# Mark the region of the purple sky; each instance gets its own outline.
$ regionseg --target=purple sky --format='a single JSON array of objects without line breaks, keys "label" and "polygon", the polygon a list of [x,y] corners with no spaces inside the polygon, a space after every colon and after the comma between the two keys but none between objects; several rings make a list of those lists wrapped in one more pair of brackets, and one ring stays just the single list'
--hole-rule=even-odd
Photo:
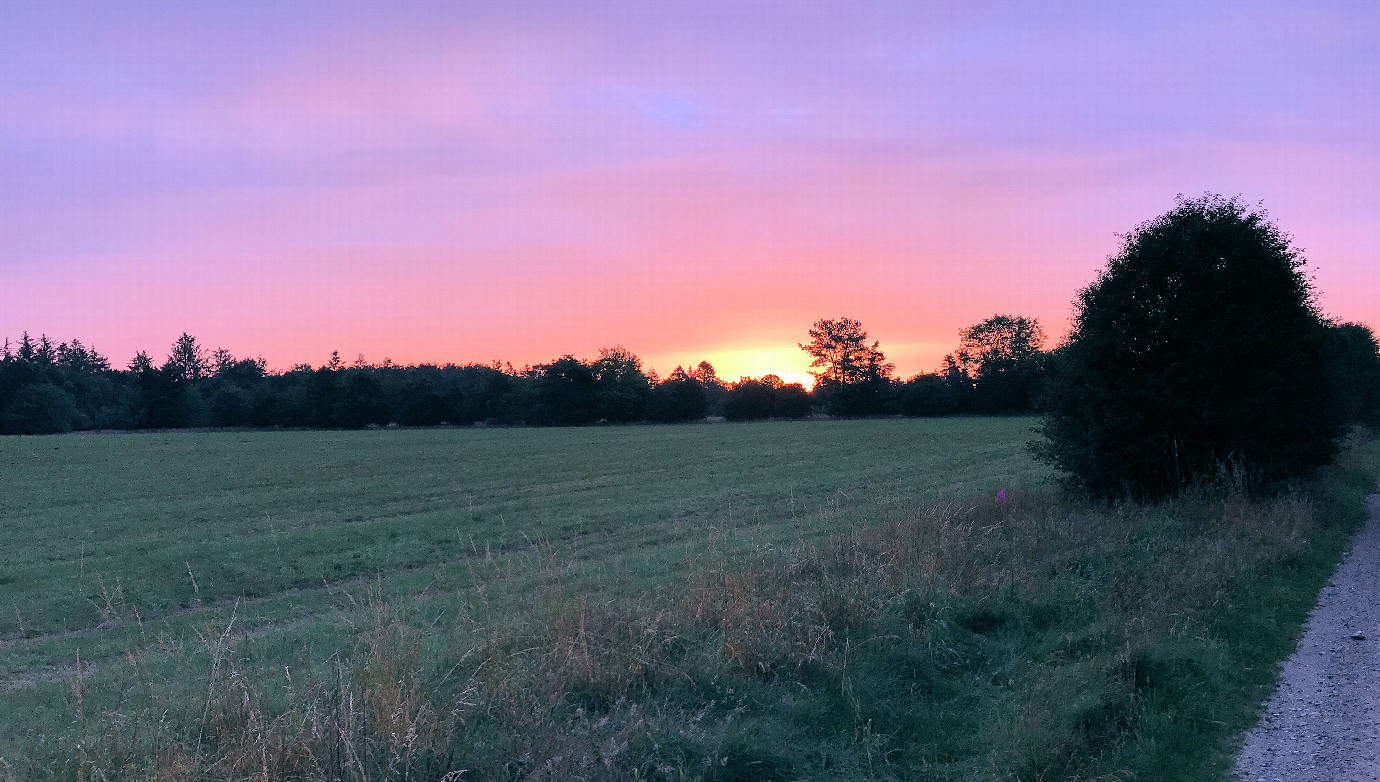
[{"label": "purple sky", "polygon": [[181,331],[240,354],[263,354],[277,368],[363,352],[369,360],[533,363],[621,342],[661,372],[708,357],[726,377],[771,372],[802,380],[808,359],[795,346],[814,319],[847,315],[860,320],[905,375],[933,369],[964,327],[998,312],[1037,317],[1054,337],[1063,333],[1077,289],[1092,281],[1124,231],[1172,207],[1175,194],[1218,192],[1260,202],[1305,251],[1327,313],[1380,326],[1380,220],[1380,4],[1360,3],[518,3],[237,3],[3,3],[0,20],[0,336],[29,332],[93,343],[120,365],[141,347],[160,358]]}]

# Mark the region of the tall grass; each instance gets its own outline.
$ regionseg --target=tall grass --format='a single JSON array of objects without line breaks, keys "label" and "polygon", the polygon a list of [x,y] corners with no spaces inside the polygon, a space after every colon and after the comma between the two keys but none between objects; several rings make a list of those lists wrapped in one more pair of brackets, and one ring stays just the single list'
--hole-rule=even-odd
[{"label": "tall grass", "polygon": [[1380,447],[1356,444],[1312,486],[1264,500],[1222,485],[1158,505],[1097,505],[1042,491],[1013,492],[1005,499],[938,500],[880,523],[857,524],[828,537],[742,552],[708,543],[680,573],[633,594],[572,575],[571,554],[548,545],[506,562],[475,556],[471,586],[389,601],[381,584],[342,597],[357,604],[338,631],[355,642],[328,654],[287,630],[268,636],[237,631],[234,621],[204,628],[195,644],[174,651],[184,675],[157,682],[137,650],[105,678],[126,683],[117,705],[96,709],[83,702],[81,674],[65,699],[70,727],[0,770],[20,779],[580,780],[1015,779],[1221,779],[1237,735],[1250,724],[1320,585],[1337,561],[1380,464]]}]

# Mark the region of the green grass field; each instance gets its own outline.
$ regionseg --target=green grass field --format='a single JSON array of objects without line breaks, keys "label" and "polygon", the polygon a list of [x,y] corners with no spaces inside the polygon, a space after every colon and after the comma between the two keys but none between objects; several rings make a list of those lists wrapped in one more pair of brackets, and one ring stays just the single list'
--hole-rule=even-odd
[{"label": "green grass field", "polygon": [[7,489],[0,497],[0,682],[0,778],[433,778],[464,769],[464,779],[1074,779],[1134,771],[1140,778],[1213,777],[1260,696],[1358,513],[1380,459],[1374,446],[1358,446],[1314,488],[1268,503],[1220,492],[1151,508],[1088,506],[1060,498],[1023,447],[1034,436],[1032,419],[946,419],[587,428],[117,434],[0,439]]},{"label": "green grass field", "polygon": [[832,530],[834,518],[847,511],[851,520],[881,519],[885,513],[943,495],[961,496],[1036,485],[1047,477],[1021,450],[1033,435],[1028,418],[981,421],[872,421],[657,427],[84,435],[0,440],[0,456],[9,487],[0,500],[0,535],[7,541],[0,593],[10,610],[0,620],[0,638],[16,635],[20,627],[43,634],[94,628],[109,619],[103,594],[120,589],[124,603],[149,618],[232,597],[262,598],[345,578],[419,570],[450,583],[444,567],[486,548],[493,556],[530,548],[534,542],[595,549],[590,557],[642,560],[655,572],[713,534],[751,543],[777,543]]}]

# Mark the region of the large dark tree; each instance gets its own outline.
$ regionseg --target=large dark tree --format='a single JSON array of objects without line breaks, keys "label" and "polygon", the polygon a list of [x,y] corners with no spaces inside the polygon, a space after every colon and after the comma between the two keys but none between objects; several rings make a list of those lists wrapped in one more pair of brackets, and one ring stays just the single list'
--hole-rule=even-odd
[{"label": "large dark tree", "polygon": [[811,366],[822,370],[810,373],[816,377],[815,393],[823,402],[827,412],[837,415],[864,415],[891,411],[894,404],[895,388],[890,376],[895,366],[886,362],[877,340],[868,345],[867,335],[858,321],[846,317],[837,319],[823,319],[815,322],[809,330],[810,342],[798,346],[812,357]]},{"label": "large dark tree", "polygon": [[1042,454],[1075,484],[1098,496],[1165,496],[1197,480],[1210,478],[1229,465],[1242,465],[1266,483],[1298,476],[1333,459],[1346,415],[1331,392],[1326,366],[1327,327],[1317,312],[1309,284],[1301,270],[1305,259],[1278,227],[1239,200],[1210,195],[1197,199],[1180,198],[1172,211],[1134,228],[1098,280],[1080,293],[1070,337],[1056,355],[1056,368],[1048,395]]},{"label": "large dark tree", "polygon": [[849,385],[863,382],[879,372],[885,374],[893,368],[885,362],[877,341],[867,345],[868,336],[858,321],[846,317],[837,319],[823,319],[815,322],[808,331],[811,341],[798,346],[812,357],[811,367],[822,368],[817,372],[812,372],[817,382],[832,385]]}]

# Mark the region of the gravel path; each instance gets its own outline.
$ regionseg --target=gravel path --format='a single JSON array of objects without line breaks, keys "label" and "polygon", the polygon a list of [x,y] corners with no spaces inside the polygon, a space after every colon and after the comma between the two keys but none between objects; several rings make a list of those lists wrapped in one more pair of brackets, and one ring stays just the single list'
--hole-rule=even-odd
[{"label": "gravel path", "polygon": [[1380,496],[1374,494],[1367,499],[1368,520],[1352,541],[1352,549],[1322,592],[1295,653],[1283,666],[1279,688],[1266,706],[1260,722],[1247,736],[1231,777],[1238,782],[1346,782],[1380,780]]}]

